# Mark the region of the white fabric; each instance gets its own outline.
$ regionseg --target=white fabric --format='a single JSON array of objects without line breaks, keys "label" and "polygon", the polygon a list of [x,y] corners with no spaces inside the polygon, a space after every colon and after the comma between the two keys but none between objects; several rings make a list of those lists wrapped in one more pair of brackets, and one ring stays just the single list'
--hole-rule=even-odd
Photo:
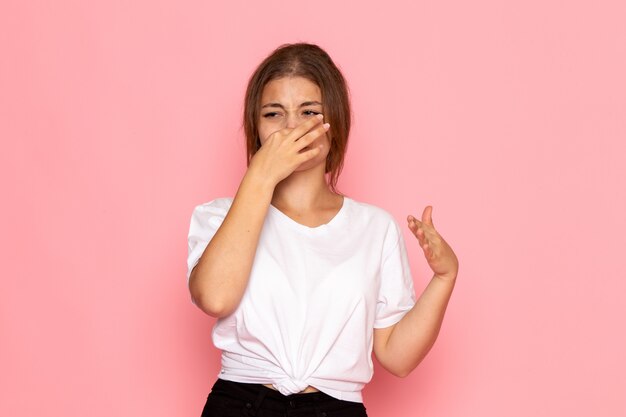
[{"label": "white fabric", "polygon": [[[401,230],[391,215],[381,208],[344,197],[343,207],[329,223],[313,228],[298,223],[271,205],[265,219],[248,284],[238,308],[229,316],[218,319],[212,331],[213,344],[222,351],[222,368],[218,378],[241,382],[271,384],[284,395],[300,392],[309,385],[338,399],[362,402],[361,390],[373,375],[372,351],[373,347],[373,328],[389,327],[399,321],[416,302],[411,273]],[[221,224],[232,203],[232,198],[219,198],[195,207],[191,219],[188,242],[188,283],[191,271]]]}]

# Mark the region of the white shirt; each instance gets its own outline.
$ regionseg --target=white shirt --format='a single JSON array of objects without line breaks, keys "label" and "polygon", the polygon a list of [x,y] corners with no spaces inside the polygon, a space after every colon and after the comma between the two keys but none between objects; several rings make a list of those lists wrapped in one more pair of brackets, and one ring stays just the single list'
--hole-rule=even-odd
[{"label": "white shirt", "polygon": [[[247,287],[238,308],[230,315],[217,320],[212,332],[213,344],[222,351],[222,368],[217,377],[227,380],[250,383],[271,384],[284,395],[300,392],[310,385],[338,399],[362,402],[361,390],[373,375],[373,328],[383,328],[395,324],[412,308],[416,301],[403,235],[393,217],[383,209],[345,197],[342,209],[326,224],[312,228],[298,223],[271,205],[264,221]],[[191,271],[221,224],[232,203],[233,198],[219,198],[195,207],[192,215],[188,239],[188,284]]]}]

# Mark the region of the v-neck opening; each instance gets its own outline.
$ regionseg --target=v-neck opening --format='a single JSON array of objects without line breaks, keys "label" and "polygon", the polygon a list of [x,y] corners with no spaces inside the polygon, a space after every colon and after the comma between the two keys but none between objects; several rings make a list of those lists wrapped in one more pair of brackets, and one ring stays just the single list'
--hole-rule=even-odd
[{"label": "v-neck opening", "polygon": [[273,212],[286,223],[290,225],[293,228],[306,232],[311,233],[315,233],[319,231],[324,230],[337,224],[341,221],[347,208],[348,203],[350,199],[346,196],[343,196],[343,200],[342,205],[335,215],[327,222],[323,224],[313,227],[308,226],[298,222],[286,214],[270,203],[270,210]]}]

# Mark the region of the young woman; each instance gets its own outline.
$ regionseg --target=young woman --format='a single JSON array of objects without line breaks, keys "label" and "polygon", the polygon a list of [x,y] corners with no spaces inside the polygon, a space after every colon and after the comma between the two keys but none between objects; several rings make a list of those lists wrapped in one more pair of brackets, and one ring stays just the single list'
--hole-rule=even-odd
[{"label": "young woman", "polygon": [[373,375],[372,350],[383,367],[396,376],[407,376],[427,354],[437,337],[457,276],[458,261],[453,251],[436,230],[432,221],[432,207],[426,207],[420,220],[409,215],[406,223],[417,239],[434,276],[417,301],[401,229],[391,215],[381,208],[352,199],[338,192],[335,185],[343,163],[350,126],[350,108],[346,81],[327,53],[315,45],[299,43],[279,47],[259,65],[249,81],[245,100],[244,121],[249,165],[234,198],[218,198],[194,208],[189,231],[188,282],[192,302],[209,315],[218,318],[211,336],[216,347],[222,350],[221,369],[206,402],[202,416],[260,415],[265,416],[367,416],[360,391]]}]

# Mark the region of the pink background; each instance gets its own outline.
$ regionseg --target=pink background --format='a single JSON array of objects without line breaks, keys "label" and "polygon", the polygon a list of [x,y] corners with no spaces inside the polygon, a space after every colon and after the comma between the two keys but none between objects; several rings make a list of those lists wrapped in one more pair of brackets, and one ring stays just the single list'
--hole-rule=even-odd
[{"label": "pink background", "polygon": [[[355,119],[340,189],[353,198],[378,205],[392,212],[404,228],[406,214],[420,215],[425,205],[432,203],[434,223],[457,252],[462,267],[439,340],[425,361],[406,379],[394,378],[377,364],[374,379],[363,392],[370,416],[626,416],[625,266],[626,232],[626,8],[622,1],[540,1],[342,2],[321,0],[316,2],[32,1],[4,0],[0,5],[0,180],[2,189],[0,299],[0,416],[198,416],[219,368],[219,352],[211,345],[210,330],[215,321],[192,305],[186,284],[187,235],[192,207],[216,197],[233,195],[245,168],[240,116],[246,80],[260,60],[279,44],[302,40],[317,43],[328,51],[344,72],[352,91]],[[431,276],[415,239],[405,230],[417,290],[421,292]]]}]

